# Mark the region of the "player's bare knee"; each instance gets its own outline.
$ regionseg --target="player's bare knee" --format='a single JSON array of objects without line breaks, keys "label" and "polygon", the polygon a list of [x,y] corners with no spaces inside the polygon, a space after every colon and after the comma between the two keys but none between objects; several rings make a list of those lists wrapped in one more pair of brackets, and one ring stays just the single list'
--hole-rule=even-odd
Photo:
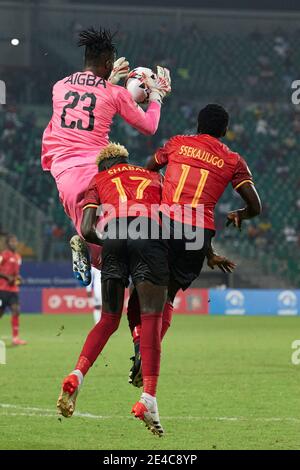
[{"label": "player's bare knee", "polygon": [[107,313],[111,313],[121,315],[123,307],[124,299],[124,289],[125,291],[124,284],[118,279],[109,279],[102,282],[102,307],[103,311]]},{"label": "player's bare knee", "polygon": [[166,300],[167,294],[167,286],[159,286],[152,283],[148,281],[144,281],[137,284],[136,287],[138,294],[140,304],[141,312],[146,313],[158,313],[162,312]]}]

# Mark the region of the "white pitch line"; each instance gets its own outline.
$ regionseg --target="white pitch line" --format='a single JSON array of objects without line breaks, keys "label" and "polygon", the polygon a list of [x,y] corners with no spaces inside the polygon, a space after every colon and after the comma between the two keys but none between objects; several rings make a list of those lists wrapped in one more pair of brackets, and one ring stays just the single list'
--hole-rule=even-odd
[{"label": "white pitch line", "polygon": [[[11,412],[2,412],[1,411],[0,416],[18,417],[22,416],[27,417],[49,417],[53,418],[56,416],[53,414],[43,414],[39,413],[23,412]],[[58,414],[57,417],[59,417]]]},{"label": "white pitch line", "polygon": [[[59,417],[59,416],[55,410],[56,409],[41,408],[26,406],[0,403],[0,408],[7,409],[14,409],[23,411],[28,412],[26,411],[33,412],[41,412],[40,416]],[[74,416],[85,418],[94,419],[109,419],[118,418],[118,416],[105,416],[95,415],[88,413],[84,413],[76,412],[75,411]],[[127,416],[124,416],[120,418],[127,418]],[[5,413],[11,415],[12,413],[8,412],[10,413]],[[36,414],[32,413],[32,416],[36,416],[34,415]],[[49,413],[47,415],[43,413],[47,413]]]},{"label": "white pitch line", "polygon": [[54,412],[54,410],[52,409],[43,408],[33,407],[21,405],[10,404],[0,403],[0,408],[15,409],[26,410],[31,411],[35,411]]},{"label": "white pitch line", "polygon": [[[288,417],[242,417],[244,416],[236,417],[226,417],[192,416],[162,416],[162,420],[167,420],[200,421],[227,421],[234,422],[243,421],[266,422],[291,422],[300,423],[300,418]],[[1,415],[12,416],[21,416],[44,417],[58,418],[59,416],[54,409],[51,409],[17,405],[12,404],[0,403],[0,408],[7,412],[1,412]],[[131,415],[123,416],[116,415],[114,416],[110,416],[96,415],[89,413],[74,412],[74,416],[84,418],[97,420],[122,419],[131,419]],[[20,410],[18,411],[8,411],[10,410]]]}]

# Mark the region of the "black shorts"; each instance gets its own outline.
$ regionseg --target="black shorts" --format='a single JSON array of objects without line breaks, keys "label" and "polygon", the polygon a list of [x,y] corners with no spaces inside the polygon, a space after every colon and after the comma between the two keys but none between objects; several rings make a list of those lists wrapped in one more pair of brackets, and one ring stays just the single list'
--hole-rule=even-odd
[{"label": "black shorts", "polygon": [[19,294],[16,292],[5,291],[1,290],[0,293],[0,310],[4,310],[8,307],[10,307],[13,305],[19,305]]},{"label": "black shorts", "polygon": [[[200,238],[201,242],[199,248],[195,249],[188,249],[187,244],[192,242],[186,237],[184,228],[186,227],[170,219],[170,230],[171,234],[169,242],[169,258],[170,280],[174,280],[178,283],[182,290],[186,290],[196,278],[200,275],[207,252],[208,248],[215,233],[215,231],[210,229],[200,229],[196,227],[188,227],[189,231],[199,231]],[[178,235],[182,233],[181,239],[175,239],[175,231]]]},{"label": "black shorts", "polygon": [[[168,245],[167,240],[148,238],[132,238],[132,234],[128,229],[129,225],[134,219],[128,218],[126,224],[127,231],[126,234],[127,238],[120,238],[119,228],[125,219],[115,219],[117,230],[115,236],[110,236],[103,241],[101,277],[102,281],[114,279],[120,279],[126,288],[129,284],[129,277],[131,276],[134,285],[146,280],[151,282],[156,285],[167,286],[169,281],[168,256]],[[144,219],[149,229],[148,233],[150,234],[150,227],[151,223],[150,219]],[[106,226],[106,233],[108,229]]]}]

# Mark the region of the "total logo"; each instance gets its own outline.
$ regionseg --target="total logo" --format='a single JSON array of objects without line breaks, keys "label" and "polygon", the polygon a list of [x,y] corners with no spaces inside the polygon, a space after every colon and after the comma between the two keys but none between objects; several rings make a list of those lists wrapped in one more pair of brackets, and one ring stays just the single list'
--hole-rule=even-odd
[{"label": "total logo", "polygon": [[230,315],[243,315],[245,314],[245,310],[244,306],[245,300],[244,294],[240,291],[236,290],[232,290],[227,293],[225,298],[226,304],[225,314]]},{"label": "total logo", "polygon": [[49,308],[54,310],[59,309],[66,306],[66,309],[71,309],[82,310],[89,309],[93,307],[93,299],[70,294],[69,295],[51,295],[48,300],[48,304]]},{"label": "total logo", "polygon": [[294,291],[286,290],[281,292],[280,292],[278,296],[278,315],[297,315],[298,313],[298,301],[297,296]]}]

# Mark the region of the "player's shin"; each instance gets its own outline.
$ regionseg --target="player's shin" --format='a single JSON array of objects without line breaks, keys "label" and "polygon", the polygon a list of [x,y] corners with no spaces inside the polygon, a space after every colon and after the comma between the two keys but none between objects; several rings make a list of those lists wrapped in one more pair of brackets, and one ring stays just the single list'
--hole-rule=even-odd
[{"label": "player's shin", "polygon": [[127,309],[127,314],[129,326],[132,335],[134,347],[134,355],[129,359],[132,361],[132,365],[130,369],[129,374],[128,382],[134,386],[139,388],[143,385],[141,365],[140,346],[141,319],[140,312],[140,306],[137,291],[136,289],[131,290],[131,291]]},{"label": "player's shin", "polygon": [[164,307],[162,318],[161,341],[164,337],[166,333],[171,325],[171,323],[173,312],[173,303],[167,301]]},{"label": "player's shin", "polygon": [[20,315],[13,310],[12,313],[11,317],[12,337],[12,344],[15,346],[25,345],[28,343],[27,342],[19,338],[19,331]]},{"label": "player's shin", "polygon": [[130,294],[127,310],[127,314],[129,326],[133,339],[133,343],[139,342],[140,338],[141,319],[140,312],[140,306],[137,291],[136,289],[133,289]]},{"label": "player's shin", "polygon": [[143,382],[143,392],[139,401],[133,406],[132,411],[135,417],[143,421],[151,432],[159,436],[163,435],[164,431],[160,423],[158,408],[156,398],[156,392],[160,369],[161,341],[162,313],[141,313],[141,330],[140,345],[142,360]]},{"label": "player's shin", "polygon": [[11,321],[12,333],[12,337],[13,339],[19,336],[19,315],[13,313],[11,316]]},{"label": "player's shin", "polygon": [[121,316],[124,298],[124,284],[119,280],[112,279],[102,282],[103,307],[100,321],[96,324],[87,337],[76,366],[76,369],[80,371],[84,377],[103,349],[111,335],[116,331],[119,325]]},{"label": "player's shin", "polygon": [[[134,344],[134,355],[131,359],[133,363],[129,373],[129,383],[136,387],[141,387],[143,384],[143,379],[141,363],[140,346],[140,342],[141,326],[142,325],[138,324],[131,330]],[[170,327],[173,313],[173,304],[170,300],[165,304],[162,316],[161,341],[162,340]],[[128,308],[128,315],[130,314],[131,322],[129,318],[128,319],[130,327],[136,324],[132,320],[137,319],[137,315],[132,315],[131,311],[133,303],[129,301]],[[138,306],[139,309],[139,303]]]},{"label": "player's shin", "polygon": [[162,314],[159,312],[157,313],[141,313],[141,327],[140,350],[142,361],[143,385],[143,392],[155,397],[160,367],[161,343]]},{"label": "player's shin", "polygon": [[[131,295],[128,304],[128,311],[127,309],[129,326],[132,334],[134,345],[135,354],[139,353],[140,333],[141,330],[139,305],[138,301],[133,294]],[[162,322],[161,339],[163,339],[171,324],[174,309],[172,301],[167,301],[164,307],[162,318]]]},{"label": "player's shin", "polygon": [[166,299],[167,288],[163,286],[160,286],[149,281],[144,281],[136,285],[141,311],[140,353],[141,352],[144,393],[148,394],[155,398],[160,366],[161,344],[162,317],[162,313]]},{"label": "player's shin", "polygon": [[102,311],[101,319],[94,327],[90,332],[86,340],[77,363],[76,368],[82,372],[83,376],[87,373],[89,369],[93,364],[103,349],[110,337],[117,329],[119,325],[120,321],[120,315],[113,313],[107,313]]},{"label": "player's shin", "polygon": [[120,320],[120,314],[105,313],[103,310],[101,320],[96,324],[87,337],[84,345],[74,370],[64,379],[61,392],[57,404],[58,412],[66,417],[70,417],[74,413],[76,400],[78,393],[84,377],[103,349],[110,337],[118,328]]}]

